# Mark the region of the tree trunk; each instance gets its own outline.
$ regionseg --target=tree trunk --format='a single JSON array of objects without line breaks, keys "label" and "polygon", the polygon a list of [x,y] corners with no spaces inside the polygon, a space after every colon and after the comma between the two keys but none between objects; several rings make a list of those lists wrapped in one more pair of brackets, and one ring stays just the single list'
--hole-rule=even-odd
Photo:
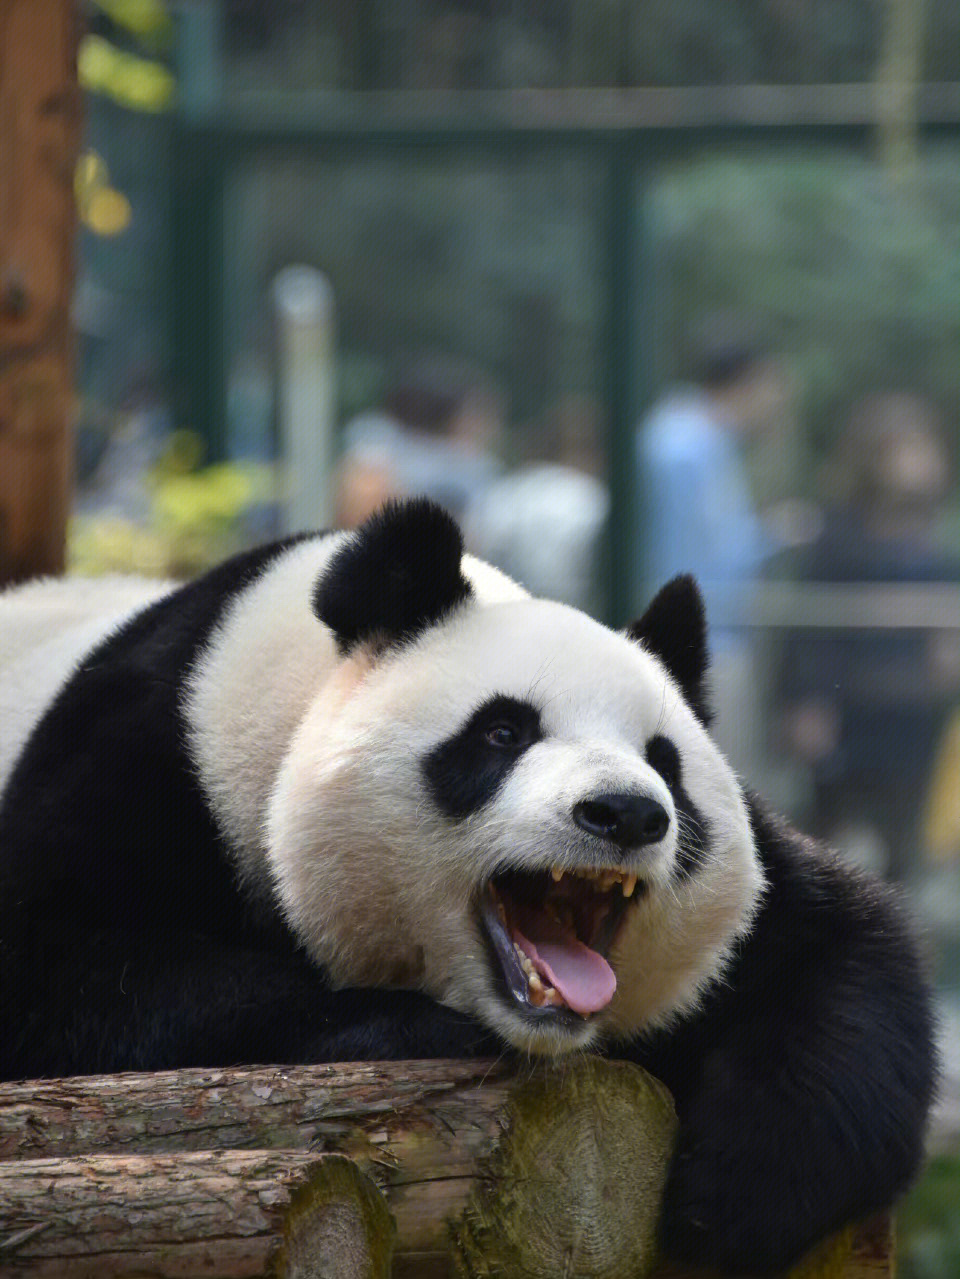
[{"label": "tree trunk", "polygon": [[72,480],[72,346],[69,320],[76,222],[73,185],[81,116],[76,67],[78,23],[73,0],[0,0],[0,584],[63,569],[67,518]]},{"label": "tree trunk", "polygon": [[[13,1279],[93,1279],[150,1275],[155,1279],[228,1278],[268,1274],[285,1279],[445,1279],[591,1277],[595,1279],[641,1279],[655,1263],[654,1230],[676,1123],[663,1086],[632,1065],[591,1059],[518,1072],[487,1062],[390,1062],[232,1070],[191,1070],[0,1085],[0,1277]],[[890,1273],[887,1225],[881,1222],[832,1239],[794,1278],[880,1279]],[[687,1271],[656,1269],[655,1279],[688,1279]]]}]

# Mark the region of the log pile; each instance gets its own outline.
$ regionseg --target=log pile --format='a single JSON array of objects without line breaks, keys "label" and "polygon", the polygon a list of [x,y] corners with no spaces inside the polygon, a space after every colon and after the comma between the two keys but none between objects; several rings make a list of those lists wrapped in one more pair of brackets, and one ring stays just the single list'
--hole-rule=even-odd
[{"label": "log pile", "polygon": [[[669,1096],[659,1083],[630,1064],[587,1059],[559,1068],[514,1069],[487,1062],[412,1062],[205,1070],[0,1084],[0,1276],[4,1279],[235,1279],[268,1275],[278,1279],[474,1279],[497,1275],[504,1279],[646,1279],[689,1279],[689,1274],[657,1263],[654,1230],[676,1122]],[[877,1279],[891,1274],[888,1225],[878,1221],[836,1238],[791,1275],[791,1279]]]}]

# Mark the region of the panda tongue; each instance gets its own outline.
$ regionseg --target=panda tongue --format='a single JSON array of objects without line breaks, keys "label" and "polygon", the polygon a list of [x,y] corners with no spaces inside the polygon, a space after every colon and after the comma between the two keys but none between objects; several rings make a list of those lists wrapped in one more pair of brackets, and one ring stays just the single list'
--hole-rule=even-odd
[{"label": "panda tongue", "polygon": [[616,988],[616,976],[605,959],[582,942],[570,931],[551,923],[537,942],[531,941],[515,928],[513,933],[514,939],[531,960],[539,974],[545,977],[572,1010],[582,1015],[597,1011],[610,1003]]}]

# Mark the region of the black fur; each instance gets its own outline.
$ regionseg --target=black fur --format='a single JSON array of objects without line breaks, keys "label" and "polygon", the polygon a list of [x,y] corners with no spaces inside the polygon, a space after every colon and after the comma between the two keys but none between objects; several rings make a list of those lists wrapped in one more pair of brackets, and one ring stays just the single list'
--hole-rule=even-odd
[{"label": "black fur", "polygon": [[315,586],[314,612],[332,630],[343,653],[366,641],[395,645],[415,637],[468,598],[473,590],[461,572],[462,536],[456,523],[443,509],[426,499],[391,503],[369,518],[334,556]]},{"label": "black fur", "polygon": [[709,842],[709,825],[683,786],[683,772],[679,753],[674,743],[659,733],[649,740],[646,747],[645,756],[651,767],[661,775],[671,792],[680,827],[677,854],[680,879],[687,878],[700,865]]},{"label": "black fur", "polygon": [[688,703],[704,724],[709,724],[711,716],[705,689],[705,681],[709,663],[705,608],[697,583],[689,574],[674,578],[661,588],[642,615],[627,628],[628,637],[641,644],[662,662],[679,685]]},{"label": "black fur", "polygon": [[[425,757],[422,768],[425,780],[436,805],[451,818],[459,820],[477,811],[491,801],[525,750],[541,738],[539,713],[531,704],[506,696],[497,696],[488,700],[476,710],[458,731],[440,744]],[[514,742],[499,744],[490,740],[490,733],[507,725],[513,730]]]},{"label": "black fur", "polygon": [[888,1206],[916,1175],[922,1156],[924,1127],[936,1077],[932,1014],[913,933],[894,891],[841,864],[831,853],[766,814],[752,801],[752,820],[769,886],[761,914],[726,980],[716,987],[698,1014],[620,1054],[640,1062],[666,1083],[674,1095],[681,1126],[665,1193],[661,1237],[666,1254],[688,1264],[715,1266],[741,1275],[768,1274],[785,1268],[829,1233]]}]

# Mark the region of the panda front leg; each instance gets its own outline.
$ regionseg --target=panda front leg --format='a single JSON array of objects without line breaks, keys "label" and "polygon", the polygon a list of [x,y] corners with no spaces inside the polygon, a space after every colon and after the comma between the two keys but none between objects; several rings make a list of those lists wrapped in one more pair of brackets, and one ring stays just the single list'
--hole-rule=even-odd
[{"label": "panda front leg", "polygon": [[324,1027],[326,991],[298,962],[273,952],[174,927],[160,913],[155,927],[127,928],[85,927],[31,913],[29,929],[5,929],[0,981],[0,1017],[11,1033],[0,1037],[0,1078],[42,1077],[282,1061],[294,1053],[304,1039]]},{"label": "panda front leg", "polygon": [[135,929],[71,926],[67,918],[31,914],[29,928],[0,927],[0,1022],[9,1032],[0,1036],[0,1079],[43,1077],[263,1063],[293,1064],[431,1056],[486,1056],[498,1051],[489,1033],[463,1016],[414,991],[332,989],[318,969],[292,944],[242,943],[195,930],[179,929],[161,913],[154,926]]},{"label": "panda front leg", "polygon": [[768,1274],[788,1267],[815,1244],[846,1225],[888,1208],[916,1174],[922,1157],[924,1129],[936,1075],[931,1009],[916,947],[895,899],[878,885],[859,880],[832,862],[810,862],[775,878],[765,908],[727,983],[687,1025],[665,1037],[661,1049],[642,1062],[673,1089],[681,1126],[664,1197],[661,1238],[666,1254],[688,1264],[710,1265],[739,1275]]}]

